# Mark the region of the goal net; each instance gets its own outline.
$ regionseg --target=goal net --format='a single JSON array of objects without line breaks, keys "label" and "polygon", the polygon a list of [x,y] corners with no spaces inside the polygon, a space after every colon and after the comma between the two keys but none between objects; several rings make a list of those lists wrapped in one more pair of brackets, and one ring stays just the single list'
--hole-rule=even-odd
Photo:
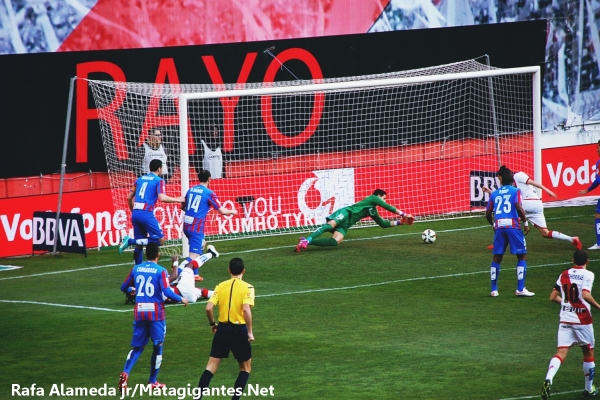
[{"label": "goal net", "polygon": [[[224,207],[238,209],[238,215],[224,217],[213,211],[209,214],[205,232],[208,241],[310,231],[336,209],[353,204],[380,188],[386,190],[389,203],[416,216],[417,221],[480,216],[488,198],[481,186],[496,187],[495,173],[501,164],[541,180],[539,67],[498,69],[471,60],[423,69],[375,75],[305,81],[212,85],[130,83],[89,80],[98,111],[113,195],[115,209],[129,213],[125,197],[136,177],[144,172],[144,159],[166,157],[166,186],[168,195],[179,196],[198,181],[198,172],[207,168],[213,176],[211,186]],[[159,204],[154,212],[176,253],[181,250],[182,214],[175,204]],[[383,209],[383,218],[394,217]]]}]

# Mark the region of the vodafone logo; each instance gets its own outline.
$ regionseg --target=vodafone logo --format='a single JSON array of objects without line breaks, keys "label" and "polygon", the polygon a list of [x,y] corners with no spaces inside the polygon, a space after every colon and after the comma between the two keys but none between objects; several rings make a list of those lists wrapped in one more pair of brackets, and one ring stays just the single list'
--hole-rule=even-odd
[{"label": "vodafone logo", "polygon": [[551,163],[546,164],[546,168],[549,175],[552,186],[555,188],[563,185],[568,187],[572,186],[576,183],[580,185],[589,185],[596,177],[595,165],[590,166],[590,159],[584,159],[582,165],[574,167],[566,166],[562,161],[555,164]]},{"label": "vodafone logo", "polygon": [[348,168],[340,169],[313,171],[314,176],[305,180],[300,187],[298,191],[298,208],[306,218],[314,219],[315,224],[320,224],[325,223],[325,218],[337,209],[351,205],[355,203],[354,192],[354,169]]}]

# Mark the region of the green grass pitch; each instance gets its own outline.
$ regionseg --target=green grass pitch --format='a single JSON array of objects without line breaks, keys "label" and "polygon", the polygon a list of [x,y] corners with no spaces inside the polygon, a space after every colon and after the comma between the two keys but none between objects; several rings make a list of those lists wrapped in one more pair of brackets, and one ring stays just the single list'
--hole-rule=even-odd
[{"label": "green grass pitch", "polygon": [[[527,288],[537,294],[531,298],[516,298],[516,257],[507,253],[502,264],[498,298],[489,297],[489,270],[493,232],[483,217],[422,223],[407,227],[351,229],[345,241],[336,248],[311,247],[300,254],[293,253],[298,235],[214,242],[222,257],[210,261],[201,270],[205,286],[212,288],[227,277],[227,263],[233,257],[242,257],[248,267],[245,279],[255,285],[253,368],[249,383],[272,389],[276,399],[517,399],[538,398],[548,363],[555,350],[559,307],[547,300],[559,272],[570,266],[574,247],[565,241],[543,239],[535,229],[528,236],[528,263]],[[131,252],[120,256],[115,248],[101,251],[90,250],[87,259],[80,255],[41,256],[0,260],[0,264],[25,266],[21,269],[0,272],[0,399],[12,399],[12,384],[45,389],[46,398],[68,398],[49,394],[53,383],[70,387],[115,387],[131,344],[132,305],[126,305],[119,287],[131,267]],[[204,303],[167,307],[167,334],[159,380],[171,387],[195,387],[208,359],[212,335],[204,313]],[[579,235],[586,248],[594,243],[593,206],[546,209],[549,228],[571,235]],[[584,388],[580,349],[573,348],[554,380],[553,399],[579,399]],[[232,358],[225,360],[210,386],[232,387],[237,375],[237,362]],[[147,383],[151,345],[147,348],[130,375],[130,385]],[[426,227],[438,232],[435,244],[423,244],[420,234]],[[590,252],[589,270],[598,271],[600,252]],[[171,263],[163,258],[161,264],[166,267]]]}]

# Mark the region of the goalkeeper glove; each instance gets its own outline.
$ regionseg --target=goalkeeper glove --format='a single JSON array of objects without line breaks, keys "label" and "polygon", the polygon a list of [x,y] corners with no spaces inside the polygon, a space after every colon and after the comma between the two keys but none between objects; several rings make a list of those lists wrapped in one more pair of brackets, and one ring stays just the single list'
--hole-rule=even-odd
[{"label": "goalkeeper glove", "polygon": [[401,224],[406,225],[412,225],[414,221],[414,217],[412,215],[408,214],[401,219]]}]

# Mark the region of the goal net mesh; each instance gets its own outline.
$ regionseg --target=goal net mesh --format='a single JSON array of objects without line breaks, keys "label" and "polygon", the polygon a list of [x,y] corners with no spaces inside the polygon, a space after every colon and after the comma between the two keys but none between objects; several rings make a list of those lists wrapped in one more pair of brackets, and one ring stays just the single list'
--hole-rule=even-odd
[{"label": "goal net mesh", "polygon": [[[212,85],[131,83],[89,80],[98,112],[115,208],[126,213],[131,227],[127,195],[137,176],[144,173],[144,160],[166,154],[166,189],[169,196],[181,196],[181,157],[188,158],[190,186],[198,183],[198,171],[209,169],[213,177],[210,185],[224,207],[238,209],[238,215],[224,217],[213,211],[208,216],[205,233],[208,240],[310,231],[336,209],[353,204],[380,188],[387,191],[387,202],[416,216],[417,221],[465,217],[480,215],[488,198],[480,186],[495,186],[495,171],[503,164],[515,171],[523,171],[533,177],[534,170],[532,74],[517,74],[345,89],[313,91],[311,84],[351,82],[452,74],[496,69],[473,60],[441,66],[384,74],[306,81]],[[263,88],[289,87],[297,92],[187,100],[187,154],[180,153],[179,95]],[[159,204],[154,212],[174,253],[180,250],[182,215],[176,204]],[[386,210],[379,211],[384,218],[394,218]]]}]

